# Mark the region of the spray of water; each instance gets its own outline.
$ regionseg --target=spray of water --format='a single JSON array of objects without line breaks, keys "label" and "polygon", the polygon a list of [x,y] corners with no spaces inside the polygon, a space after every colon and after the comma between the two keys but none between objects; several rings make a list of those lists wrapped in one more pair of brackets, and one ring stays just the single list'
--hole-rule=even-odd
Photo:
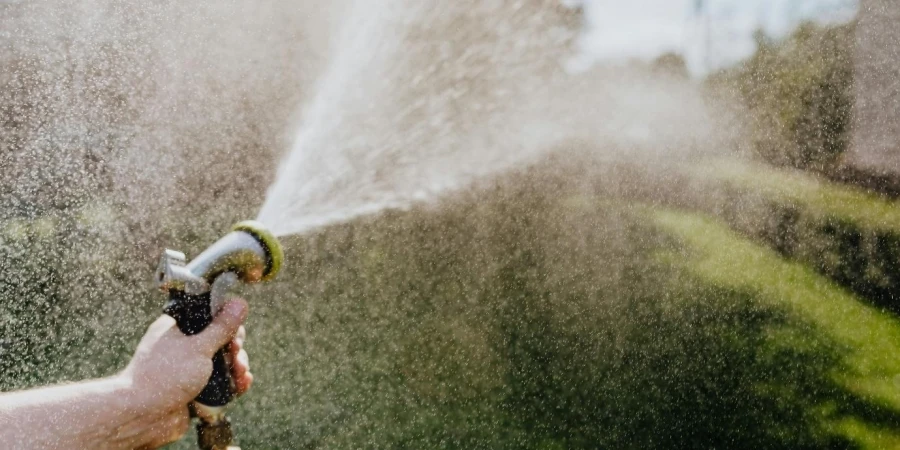
[{"label": "spray of water", "polygon": [[[710,142],[712,115],[689,81],[622,67],[570,75],[564,69],[574,56],[582,19],[579,12],[553,0],[425,2],[411,0],[306,2],[281,0],[218,2],[52,0],[0,3],[0,149],[0,220],[4,252],[0,267],[11,282],[0,291],[10,311],[21,311],[33,328],[9,321],[0,322],[7,341],[64,349],[66,344],[32,335],[30,329],[59,326],[57,333],[79,346],[89,336],[105,336],[102,358],[60,357],[35,360],[41,370],[24,370],[42,379],[7,376],[16,385],[97,375],[99,359],[114,365],[131,350],[133,336],[159,308],[159,299],[146,283],[161,247],[176,245],[193,255],[235,221],[257,212],[267,187],[270,192],[259,216],[280,234],[296,233],[390,208],[405,208],[534,161],[563,144],[575,143],[605,158],[640,158],[648,164]],[[85,314],[103,303],[105,314]],[[50,313],[36,299],[46,298]]]},{"label": "spray of water", "polygon": [[[325,57],[332,13],[339,14],[342,2],[300,2],[285,0],[207,1],[51,0],[0,3],[0,269],[7,281],[0,289],[5,313],[0,321],[0,353],[17,355],[0,361],[1,389],[96,376],[132,351],[134,337],[159,310],[159,298],[146,283],[161,247],[206,245],[233,223],[256,212],[284,143],[281,137]],[[76,357],[88,336],[107,335],[92,357]],[[34,330],[48,330],[55,340]],[[117,300],[105,300],[113,292]]]},{"label": "spray of water", "polygon": [[258,218],[280,234],[301,233],[320,226],[391,208],[405,208],[467,185],[474,181],[529,162],[572,140],[603,147],[604,156],[627,155],[656,157],[679,149],[693,149],[712,134],[711,117],[696,90],[687,80],[655,75],[621,66],[612,71],[595,70],[576,75],[565,72],[566,63],[577,57],[572,48],[580,26],[580,13],[554,0],[528,2],[510,1],[415,2],[395,0],[388,2],[356,2],[349,9],[330,60],[290,151],[282,165]]}]

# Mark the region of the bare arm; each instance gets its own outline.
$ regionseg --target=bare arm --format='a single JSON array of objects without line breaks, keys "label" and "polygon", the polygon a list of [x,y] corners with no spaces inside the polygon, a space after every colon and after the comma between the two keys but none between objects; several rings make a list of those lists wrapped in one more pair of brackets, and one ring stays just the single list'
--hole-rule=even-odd
[{"label": "bare arm", "polygon": [[0,399],[0,421],[3,425],[0,435],[0,441],[11,444],[15,448],[27,449],[88,448],[138,448],[142,446],[153,448],[177,438],[176,432],[187,429],[188,421],[186,411],[161,412],[141,408],[139,397],[134,391],[132,382],[126,376],[118,375],[110,378],[3,395]]},{"label": "bare arm", "polygon": [[0,440],[7,449],[70,449],[74,448],[143,449],[156,448],[176,440],[185,433],[190,422],[187,405],[204,387],[212,370],[211,357],[216,350],[229,342],[234,365],[233,373],[238,394],[246,391],[252,382],[246,354],[242,349],[244,334],[241,324],[246,316],[247,304],[241,300],[230,302],[208,328],[198,335],[189,337],[180,333],[171,317],[163,316],[151,325],[127,369],[113,377],[71,384],[0,395]]}]

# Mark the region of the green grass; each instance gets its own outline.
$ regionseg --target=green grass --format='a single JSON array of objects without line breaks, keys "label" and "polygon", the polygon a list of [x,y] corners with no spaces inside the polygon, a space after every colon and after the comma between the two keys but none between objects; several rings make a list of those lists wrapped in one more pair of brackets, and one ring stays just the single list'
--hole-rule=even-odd
[{"label": "green grass", "polygon": [[697,189],[688,195],[689,200],[684,205],[712,213],[722,218],[734,228],[767,244],[787,256],[807,264],[878,306],[900,312],[900,254],[900,204],[850,186],[836,184],[805,173],[734,160],[711,161],[696,168],[686,168],[684,172]]},{"label": "green grass", "polygon": [[[833,374],[835,379],[853,393],[895,412],[900,410],[900,322],[892,315],[866,305],[858,298],[802,264],[786,261],[773,251],[763,248],[741,237],[716,221],[692,214],[672,211],[653,212],[654,221],[663,229],[680,239],[687,245],[687,252],[676,257],[672,253],[666,260],[716,286],[738,289],[747,289],[757,293],[757,301],[788,307],[794,314],[810,322],[845,348],[845,368]],[[870,448],[900,447],[900,432],[878,428],[853,417],[843,417],[834,425]]]}]

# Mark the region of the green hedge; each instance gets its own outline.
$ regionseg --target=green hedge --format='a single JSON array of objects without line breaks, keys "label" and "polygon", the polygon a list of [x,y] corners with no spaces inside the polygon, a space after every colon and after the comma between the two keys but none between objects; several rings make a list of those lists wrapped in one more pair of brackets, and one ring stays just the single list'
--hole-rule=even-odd
[{"label": "green hedge", "polygon": [[758,50],[751,58],[739,66],[713,76],[710,84],[718,89],[732,91],[745,107],[754,151],[763,160],[776,165],[817,170],[830,170],[840,161],[849,144],[852,108],[854,24],[826,27],[806,23],[784,41],[774,42],[760,33],[757,37]]}]

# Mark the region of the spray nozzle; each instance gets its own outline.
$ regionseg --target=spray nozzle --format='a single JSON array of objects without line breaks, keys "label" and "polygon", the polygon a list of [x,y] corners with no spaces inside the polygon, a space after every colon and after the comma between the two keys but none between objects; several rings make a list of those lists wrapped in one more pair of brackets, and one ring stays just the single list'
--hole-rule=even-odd
[{"label": "spray nozzle", "polygon": [[[283,251],[280,244],[273,234],[259,222],[245,221],[233,226],[232,231],[217,241],[190,262],[183,253],[166,249],[161,258],[156,277],[159,287],[170,295],[164,312],[175,318],[179,330],[189,335],[198,333],[207,327],[221,304],[222,293],[234,282],[254,283],[273,279],[279,271],[283,262]],[[220,349],[213,358],[213,372],[206,387],[194,401],[192,409],[199,418],[198,433],[200,448],[204,450],[218,450],[228,448],[231,442],[231,426],[225,415],[225,406],[234,398],[234,387],[230,375],[230,366],[224,349]]]},{"label": "spray nozzle", "polygon": [[167,249],[162,256],[157,272],[157,281],[161,289],[168,291],[173,289],[182,290],[195,295],[210,291],[217,278],[226,273],[234,273],[241,282],[250,283],[271,280],[278,274],[283,261],[283,251],[279,242],[265,226],[255,221],[245,221],[235,225],[230,233],[221,238],[189,263],[183,253]]}]

